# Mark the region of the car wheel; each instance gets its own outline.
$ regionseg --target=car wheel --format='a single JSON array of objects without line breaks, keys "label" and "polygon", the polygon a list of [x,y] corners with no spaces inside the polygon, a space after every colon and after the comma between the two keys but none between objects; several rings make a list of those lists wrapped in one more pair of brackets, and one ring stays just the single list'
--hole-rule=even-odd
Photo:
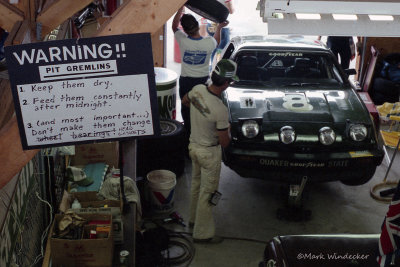
[{"label": "car wheel", "polygon": [[226,21],[227,18],[229,14],[229,11],[227,7],[226,7],[221,3],[216,0],[188,0],[185,4],[186,7],[190,9],[194,12],[205,18],[214,22],[220,23]]},{"label": "car wheel", "polygon": [[367,183],[373,176],[375,172],[376,168],[375,166],[373,167],[368,168],[365,170],[363,170],[363,173],[362,178],[357,179],[343,180],[341,182],[346,185],[351,186],[358,186]]},{"label": "car wheel", "polygon": [[137,176],[146,176],[148,172],[158,169],[166,169],[172,171],[179,177],[183,172],[185,163],[184,154],[184,131],[183,124],[176,120],[160,118],[161,137],[138,140],[137,153]]},{"label": "car wheel", "polygon": [[381,105],[386,102],[393,103],[398,102],[399,98],[400,97],[393,96],[389,96],[382,94],[378,92],[375,92],[371,98],[375,105]]},{"label": "car wheel", "polygon": [[155,154],[160,153],[158,154],[170,153],[182,150],[184,145],[183,139],[184,135],[184,128],[182,123],[176,120],[160,118],[160,126],[161,136],[153,138],[139,140],[139,144],[140,148],[148,152]]},{"label": "car wheel", "polygon": [[399,89],[398,85],[390,80],[378,77],[378,78],[375,79],[373,83],[373,94],[378,93],[379,93],[388,97],[399,97]]}]

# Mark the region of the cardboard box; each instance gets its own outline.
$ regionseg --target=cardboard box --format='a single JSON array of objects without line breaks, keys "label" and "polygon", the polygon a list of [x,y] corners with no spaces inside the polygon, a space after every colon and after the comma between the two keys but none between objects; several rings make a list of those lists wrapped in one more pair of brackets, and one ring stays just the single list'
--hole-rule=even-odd
[{"label": "cardboard box", "polygon": [[80,215],[83,214],[105,214],[112,215],[112,226],[113,230],[112,235],[113,233],[113,239],[115,244],[122,244],[124,239],[123,236],[123,225],[122,220],[121,213],[117,208],[113,208],[109,207],[110,208],[91,208],[71,209],[75,212]]},{"label": "cardboard box", "polygon": [[[120,200],[100,200],[96,197],[98,192],[92,191],[88,191],[86,192],[76,192],[72,193],[64,192],[64,194],[67,194],[67,202],[68,206],[67,209],[71,207],[71,205],[74,199],[77,199],[80,203],[82,208],[104,208],[105,206],[113,208],[113,210],[118,210],[120,213],[122,209],[122,201]],[[65,211],[66,209],[65,209],[61,211]]]},{"label": "cardboard box", "polygon": [[60,206],[59,210],[63,212],[71,208],[71,205],[74,199],[77,199],[80,203],[82,208],[78,209],[71,209],[75,212],[79,214],[108,214],[112,215],[113,221],[112,225],[113,229],[113,238],[115,243],[119,244],[123,243],[123,225],[121,216],[122,208],[122,201],[118,200],[98,200],[97,196],[97,192],[91,191],[86,192],[79,192],[71,193],[65,192],[62,200]]},{"label": "cardboard box", "polygon": [[89,239],[89,235],[88,231],[95,226],[86,225],[84,233],[82,239],[72,240],[53,237],[55,228],[64,215],[62,214],[56,214],[51,233],[50,239],[52,266],[57,267],[67,266],[70,267],[112,267],[114,245],[112,231],[112,216],[103,214],[78,214],[82,217],[89,221],[97,220],[100,221],[110,221],[109,227],[110,231],[106,238]]},{"label": "cardboard box", "polygon": [[110,169],[112,167],[118,168],[118,142],[105,142],[101,143],[78,145],[75,146],[75,154],[72,158],[71,166],[84,166],[90,163],[94,163],[103,162],[109,165]]}]

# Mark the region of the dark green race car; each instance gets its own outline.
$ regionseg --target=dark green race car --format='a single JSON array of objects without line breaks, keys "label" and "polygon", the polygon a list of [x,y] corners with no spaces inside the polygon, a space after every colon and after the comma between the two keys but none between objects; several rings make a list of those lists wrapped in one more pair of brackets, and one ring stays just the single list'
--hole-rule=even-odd
[{"label": "dark green race car", "polygon": [[234,37],[225,50],[222,57],[234,60],[238,65],[237,74],[241,80],[231,85],[223,94],[223,100],[230,112],[232,141],[229,147],[223,150],[223,160],[226,165],[243,177],[251,177],[290,183],[299,181],[306,176],[309,182],[341,181],[348,185],[360,185],[370,180],[374,174],[377,166],[381,164],[383,157],[382,146],[377,137],[374,122],[366,107],[349,81],[348,74],[354,74],[355,70],[343,70],[330,50],[317,41],[308,41],[302,38],[275,38],[259,36]]}]

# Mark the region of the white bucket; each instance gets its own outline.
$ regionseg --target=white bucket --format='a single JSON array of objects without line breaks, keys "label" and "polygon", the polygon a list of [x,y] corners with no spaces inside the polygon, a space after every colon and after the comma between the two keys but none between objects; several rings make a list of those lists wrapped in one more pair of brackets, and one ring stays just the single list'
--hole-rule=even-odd
[{"label": "white bucket", "polygon": [[147,176],[148,183],[150,190],[150,201],[152,210],[156,213],[167,213],[172,211],[174,204],[174,194],[176,182],[176,175],[172,172],[168,170],[155,170],[148,173]]},{"label": "white bucket", "polygon": [[155,67],[154,69],[155,73],[155,77],[157,94],[159,114],[161,118],[176,119],[176,90],[178,74],[172,70],[160,67]]}]

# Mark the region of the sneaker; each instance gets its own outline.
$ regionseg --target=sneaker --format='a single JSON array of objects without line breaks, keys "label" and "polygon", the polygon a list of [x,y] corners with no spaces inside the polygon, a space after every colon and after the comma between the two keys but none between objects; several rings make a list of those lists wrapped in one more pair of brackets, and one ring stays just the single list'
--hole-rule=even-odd
[{"label": "sneaker", "polygon": [[223,242],[224,239],[222,237],[214,236],[214,237],[206,239],[199,239],[193,238],[193,242],[196,243],[213,244],[218,244],[222,242]]}]

